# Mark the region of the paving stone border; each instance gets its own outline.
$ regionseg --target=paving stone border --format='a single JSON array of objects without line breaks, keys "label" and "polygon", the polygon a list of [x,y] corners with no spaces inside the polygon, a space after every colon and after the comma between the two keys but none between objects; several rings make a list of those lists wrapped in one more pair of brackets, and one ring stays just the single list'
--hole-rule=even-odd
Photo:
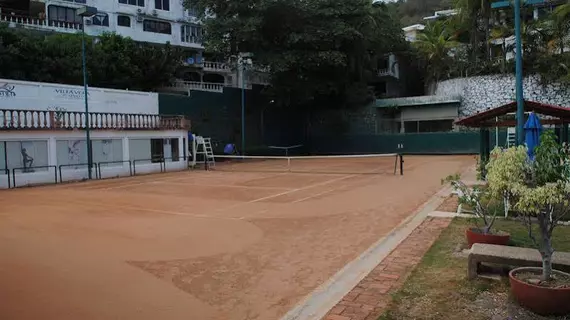
[{"label": "paving stone border", "polygon": [[392,293],[399,289],[422,258],[441,233],[452,222],[451,218],[428,217],[374,269],[348,293],[344,297],[341,301],[328,312],[321,320],[376,320],[384,312],[390,301]]}]

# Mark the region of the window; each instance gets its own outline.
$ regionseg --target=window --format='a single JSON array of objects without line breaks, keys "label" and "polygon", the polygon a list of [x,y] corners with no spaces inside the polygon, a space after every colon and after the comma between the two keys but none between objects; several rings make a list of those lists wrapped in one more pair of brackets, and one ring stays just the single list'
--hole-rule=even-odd
[{"label": "window", "polygon": [[453,120],[428,120],[424,121],[408,121],[404,122],[404,128],[406,133],[416,133],[439,132],[448,132],[453,130]]},{"label": "window", "polygon": [[430,121],[419,121],[419,132],[445,132],[452,131],[453,129],[453,120],[432,120]]},{"label": "window", "polygon": [[174,162],[180,161],[179,150],[178,138],[172,138],[171,140],[170,138],[171,154],[171,160]]},{"label": "window", "polygon": [[164,139],[151,139],[151,162],[155,163],[157,162],[161,162],[164,157]]},{"label": "window", "polygon": [[69,2],[81,3],[85,4],[86,2],[86,0],[63,0]]},{"label": "window", "polygon": [[170,0],[155,0],[155,8],[158,10],[162,10],[169,11],[170,7],[169,9],[170,4]]},{"label": "window", "polygon": [[201,27],[197,25],[185,25],[181,26],[181,42],[196,43],[202,43],[202,36],[203,32]]},{"label": "window", "polygon": [[126,27],[130,27],[131,25],[131,20],[129,16],[121,15],[120,14],[117,18],[117,25],[119,26]]},{"label": "window", "polygon": [[192,17],[196,17],[198,16],[198,12],[197,9],[193,8],[194,7],[190,7],[190,8],[186,10],[187,15]]},{"label": "window", "polygon": [[104,26],[108,27],[109,25],[109,18],[107,14],[105,13],[97,13],[96,15],[92,17],[92,23],[93,25]]},{"label": "window", "polygon": [[171,24],[166,22],[154,20],[145,19],[143,23],[143,30],[147,32],[161,33],[164,34],[170,34],[172,33],[171,28]]},{"label": "window", "polygon": [[140,6],[140,7],[144,7],[145,5],[145,0],[118,0],[120,4],[121,3],[124,4]]},{"label": "window", "polygon": [[53,5],[48,5],[48,18],[51,25],[59,23],[74,23],[81,24],[83,23],[82,18],[76,14],[76,9],[72,8],[65,7]]}]

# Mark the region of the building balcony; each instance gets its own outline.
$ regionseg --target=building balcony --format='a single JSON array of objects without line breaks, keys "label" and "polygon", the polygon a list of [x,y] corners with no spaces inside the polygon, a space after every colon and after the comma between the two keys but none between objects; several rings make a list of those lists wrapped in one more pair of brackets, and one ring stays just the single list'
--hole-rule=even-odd
[{"label": "building balcony", "polygon": [[382,69],[378,69],[377,74],[378,77],[390,77],[399,78],[399,75],[395,72],[392,70],[388,68],[384,68]]},{"label": "building balcony", "polygon": [[[86,129],[86,116],[85,112],[54,111],[40,110],[0,110],[0,130],[82,130]],[[170,116],[142,114],[105,113],[89,112],[89,119],[90,121],[89,128],[93,130],[185,130],[190,128],[190,121],[181,116]]]},{"label": "building balcony", "polygon": [[226,85],[222,83],[197,82],[192,81],[177,80],[171,85],[162,89],[169,91],[183,92],[187,92],[191,90],[198,91],[202,91],[215,92],[222,93],[224,88]]},{"label": "building balcony", "polygon": [[201,65],[204,71],[211,72],[217,72],[228,73],[232,72],[232,69],[228,64],[224,63],[216,62],[204,61]]},{"label": "building balcony", "polygon": [[0,23],[7,23],[9,27],[13,27],[14,28],[19,27],[31,29],[60,32],[67,33],[75,33],[81,30],[82,25],[78,23],[73,23],[56,21],[31,17],[22,16],[6,14],[2,14],[0,17]]}]

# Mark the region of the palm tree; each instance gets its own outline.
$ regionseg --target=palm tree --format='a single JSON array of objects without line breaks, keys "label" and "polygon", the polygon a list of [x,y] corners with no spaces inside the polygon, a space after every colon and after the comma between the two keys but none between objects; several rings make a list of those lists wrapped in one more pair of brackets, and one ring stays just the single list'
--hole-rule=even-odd
[{"label": "palm tree", "polygon": [[433,23],[429,23],[413,44],[423,56],[427,64],[428,78],[428,82],[432,85],[437,83],[449,69],[451,60],[453,53],[453,49],[457,47],[458,44],[455,40],[455,36],[449,33],[453,30],[446,29],[448,23],[441,21],[436,21]]},{"label": "palm tree", "polygon": [[565,39],[570,31],[570,1],[565,4],[558,6],[550,16],[550,28],[552,35],[555,40],[554,47],[558,47],[560,54],[564,52],[565,43]]},{"label": "palm tree", "polygon": [[477,60],[477,52],[480,44],[479,33],[482,27],[485,32],[485,44],[486,48],[485,58],[489,60],[491,56],[490,43],[490,28],[489,30],[491,13],[491,0],[454,0],[454,8],[459,11],[457,18],[459,21],[469,33],[473,61]]},{"label": "palm tree", "polygon": [[504,73],[506,72],[506,67],[507,53],[512,45],[507,44],[507,38],[513,35],[513,30],[505,25],[501,25],[491,29],[489,42],[495,42],[496,40],[500,40],[501,48],[501,72]]}]

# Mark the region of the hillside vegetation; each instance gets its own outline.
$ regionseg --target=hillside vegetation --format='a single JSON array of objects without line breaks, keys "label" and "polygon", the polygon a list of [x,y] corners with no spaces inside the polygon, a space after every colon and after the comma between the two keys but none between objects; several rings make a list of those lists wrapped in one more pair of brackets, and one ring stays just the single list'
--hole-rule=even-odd
[{"label": "hillside vegetation", "polygon": [[435,11],[442,10],[451,9],[453,5],[451,0],[399,0],[390,4],[395,7],[399,15],[402,26],[406,26],[422,22],[424,17],[433,15]]}]

